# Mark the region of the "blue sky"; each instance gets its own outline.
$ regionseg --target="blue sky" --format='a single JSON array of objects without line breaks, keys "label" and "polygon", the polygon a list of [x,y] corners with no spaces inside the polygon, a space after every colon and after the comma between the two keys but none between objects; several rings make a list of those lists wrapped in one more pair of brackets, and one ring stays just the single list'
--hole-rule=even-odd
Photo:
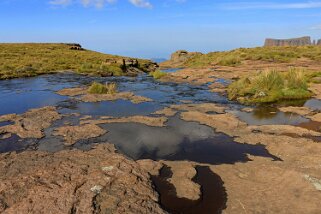
[{"label": "blue sky", "polygon": [[316,39],[321,37],[321,1],[288,0],[278,1],[269,1],[247,0],[243,1],[203,0],[26,0],[0,0],[0,42],[79,42],[86,48],[108,53],[138,57],[150,58],[169,57],[170,53],[179,49],[205,52],[225,50],[241,47],[253,47],[262,45],[266,37],[285,38],[309,35]]}]

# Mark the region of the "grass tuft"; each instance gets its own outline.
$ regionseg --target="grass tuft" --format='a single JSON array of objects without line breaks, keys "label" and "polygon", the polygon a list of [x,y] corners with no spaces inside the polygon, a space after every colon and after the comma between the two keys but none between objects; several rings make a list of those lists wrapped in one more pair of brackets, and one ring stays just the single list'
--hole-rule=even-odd
[{"label": "grass tuft", "polygon": [[230,100],[237,100],[242,103],[269,103],[287,100],[297,100],[310,98],[312,94],[308,89],[307,80],[307,76],[303,69],[292,68],[288,71],[283,73],[275,70],[268,70],[261,72],[257,75],[253,77],[247,78],[243,78],[231,84],[228,89],[228,96]]},{"label": "grass tuft", "polygon": [[157,71],[151,72],[149,74],[151,77],[152,75],[154,79],[159,79],[167,75],[166,74],[166,73],[159,70],[155,70]]},{"label": "grass tuft", "polygon": [[117,84],[115,83],[106,83],[105,85],[100,83],[95,82],[94,81],[90,87],[89,86],[88,93],[93,94],[113,94],[117,93]]}]

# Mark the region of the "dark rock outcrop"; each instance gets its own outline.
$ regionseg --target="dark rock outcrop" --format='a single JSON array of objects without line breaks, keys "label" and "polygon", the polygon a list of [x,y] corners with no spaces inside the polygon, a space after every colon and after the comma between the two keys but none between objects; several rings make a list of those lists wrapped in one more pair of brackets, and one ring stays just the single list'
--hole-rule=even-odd
[{"label": "dark rock outcrop", "polygon": [[301,46],[312,45],[311,38],[312,37],[307,36],[305,37],[289,39],[271,39],[269,38],[265,40],[265,47],[283,46]]},{"label": "dark rock outcrop", "polygon": [[76,43],[66,43],[67,46],[70,46],[70,50],[84,50],[80,44]]},{"label": "dark rock outcrop", "polygon": [[321,46],[321,40],[320,38],[317,42],[317,45],[320,46]]},{"label": "dark rock outcrop", "polygon": [[[132,58],[120,58],[118,59],[108,59],[107,58],[105,62],[102,62],[101,67],[115,66],[121,68],[126,75],[127,76],[138,76],[136,75],[143,72],[147,73],[155,71],[159,66],[157,63],[148,60],[144,61],[140,61],[136,59]],[[106,76],[111,73],[102,72],[101,76],[102,74]]]},{"label": "dark rock outcrop", "polygon": [[123,64],[126,66],[137,67],[138,65],[139,64],[137,59],[134,59],[128,58],[123,60]]},{"label": "dark rock outcrop", "polygon": [[82,48],[82,46],[80,44],[76,43],[66,43],[66,45],[74,47],[77,47]]}]

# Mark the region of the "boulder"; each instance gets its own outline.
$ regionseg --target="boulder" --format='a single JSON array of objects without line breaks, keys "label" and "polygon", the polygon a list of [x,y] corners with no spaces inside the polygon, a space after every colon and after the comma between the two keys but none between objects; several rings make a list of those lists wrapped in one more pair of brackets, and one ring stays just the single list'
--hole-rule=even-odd
[{"label": "boulder", "polygon": [[123,60],[125,66],[135,67],[139,66],[137,65],[139,64],[137,59],[132,59],[128,58]]},{"label": "boulder", "polygon": [[171,55],[171,59],[170,60],[174,62],[172,63],[183,63],[187,61],[189,59],[196,55],[200,54],[202,53],[196,52],[189,52],[185,50],[180,50],[175,52]]}]

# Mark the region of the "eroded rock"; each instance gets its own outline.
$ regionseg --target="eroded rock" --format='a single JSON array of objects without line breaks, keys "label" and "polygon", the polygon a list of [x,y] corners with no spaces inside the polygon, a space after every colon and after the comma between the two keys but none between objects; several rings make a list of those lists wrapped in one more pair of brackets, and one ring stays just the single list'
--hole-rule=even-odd
[{"label": "eroded rock", "polygon": [[78,140],[84,139],[88,139],[98,137],[106,133],[106,131],[98,126],[94,124],[82,124],[84,125],[76,126],[64,126],[57,128],[53,134],[57,136],[63,136],[65,140],[65,145],[71,145],[75,144]]},{"label": "eroded rock", "polygon": [[293,113],[304,116],[309,114],[313,111],[312,110],[306,107],[296,107],[291,106],[287,107],[282,107],[278,109],[281,111],[287,113]]},{"label": "eroded rock", "polygon": [[314,96],[312,97],[315,97],[317,99],[321,99],[321,84],[311,84],[309,88],[309,90],[313,92]]},{"label": "eroded rock", "polygon": [[164,164],[170,167],[173,174],[172,176],[169,180],[169,182],[175,186],[177,197],[182,198],[186,198],[195,201],[199,199],[201,194],[200,185],[192,181],[196,174],[195,166],[193,163],[186,161],[174,161],[176,162],[165,161]]},{"label": "eroded rock", "polygon": [[144,102],[148,102],[153,101],[149,98],[148,98],[141,96],[135,95],[134,93],[130,92],[120,92],[112,94],[92,94],[88,93],[88,88],[66,88],[68,89],[63,89],[57,92],[57,94],[65,96],[69,96],[73,97],[76,96],[80,96],[79,100],[83,101],[84,102],[93,102],[110,101],[117,100],[121,99],[128,100],[136,104],[142,103]]},{"label": "eroded rock", "polygon": [[169,117],[173,116],[178,112],[173,109],[169,107],[165,107],[165,108],[155,112],[152,114],[159,115],[164,115]]},{"label": "eroded rock", "polygon": [[144,124],[150,126],[159,127],[163,127],[167,121],[168,119],[165,117],[158,117],[140,116],[133,116],[129,117],[118,118],[110,117],[101,117],[101,119],[93,120],[83,120],[79,123],[82,124],[93,124],[97,125],[99,124],[118,123],[127,123],[131,122]]},{"label": "eroded rock", "polygon": [[0,121],[11,121],[15,124],[0,127],[0,133],[10,133],[18,135],[21,138],[40,138],[44,137],[43,130],[51,125],[55,121],[61,119],[62,116],[57,112],[55,107],[43,107],[45,108],[32,109],[25,113],[20,115],[13,114],[1,116]]},{"label": "eroded rock", "polygon": [[302,136],[300,137],[309,136],[321,136],[321,133],[303,128],[289,125],[263,125],[259,126],[249,126],[248,129],[249,129],[253,132],[259,132],[268,134],[279,135],[284,135],[289,134],[295,136]]},{"label": "eroded rock", "polygon": [[220,114],[225,113],[226,107],[224,107],[220,105],[212,103],[202,103],[200,104],[187,104],[175,105],[171,105],[170,108],[181,111],[195,111],[204,113],[213,112]]},{"label": "eroded rock", "polygon": [[[127,159],[123,156],[115,153],[114,147],[108,144],[101,144],[94,149],[86,152],[77,150],[62,151],[54,154],[50,153],[35,151],[28,151],[17,154],[13,153],[0,155],[0,213],[6,213],[91,213],[165,213],[157,203],[158,199],[157,193],[153,189],[148,175],[136,162]],[[107,166],[110,170],[103,170]]]},{"label": "eroded rock", "polygon": [[312,121],[321,122],[321,113],[317,113],[317,114],[310,116],[309,117]]}]

